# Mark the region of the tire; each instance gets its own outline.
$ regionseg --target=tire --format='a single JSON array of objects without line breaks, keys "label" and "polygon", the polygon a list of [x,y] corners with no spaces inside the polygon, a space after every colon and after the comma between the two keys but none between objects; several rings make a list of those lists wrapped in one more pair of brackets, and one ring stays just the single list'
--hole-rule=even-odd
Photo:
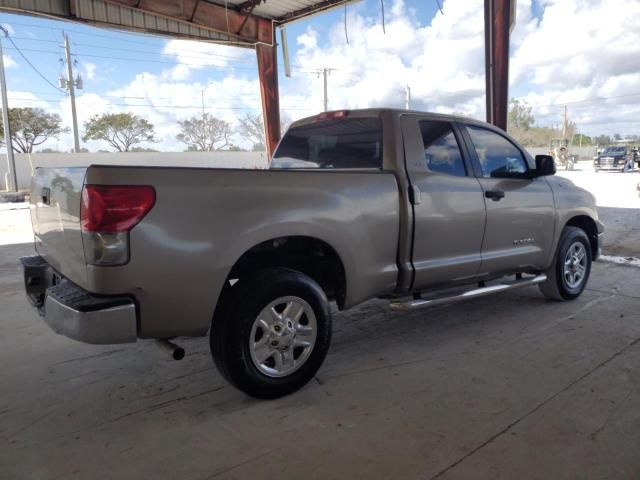
[{"label": "tire", "polygon": [[[559,301],[573,300],[579,297],[583,291],[588,281],[592,262],[591,245],[585,232],[578,227],[566,226],[561,234],[556,253],[551,267],[545,272],[548,280],[538,285],[541,291],[548,299]],[[573,276],[565,271],[565,263],[570,257],[574,263],[566,267],[573,272]],[[580,252],[584,254],[583,261],[574,262]],[[572,277],[576,282],[571,282]],[[582,273],[578,279],[579,272]]]},{"label": "tire", "polygon": [[[210,347],[215,364],[227,381],[250,396],[265,399],[277,398],[295,392],[313,378],[324,360],[330,345],[332,325],[329,303],[323,290],[313,279],[297,271],[281,268],[272,268],[261,271],[248,280],[241,280],[227,291],[221,300],[222,305],[217,309],[210,335]],[[297,321],[294,314],[302,311]]]}]

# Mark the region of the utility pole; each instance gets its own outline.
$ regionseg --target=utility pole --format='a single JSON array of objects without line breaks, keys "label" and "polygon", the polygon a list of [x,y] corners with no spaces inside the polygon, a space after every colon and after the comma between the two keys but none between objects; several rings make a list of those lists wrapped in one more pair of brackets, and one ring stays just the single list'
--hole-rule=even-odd
[{"label": "utility pole", "polygon": [[327,79],[330,69],[324,68],[323,71],[324,94],[323,98],[324,106],[324,112],[328,111],[328,105],[327,84]]},{"label": "utility pole", "polygon": [[[74,82],[72,64],[70,50],[68,35],[63,32],[64,44],[66,58],[68,78],[64,83],[64,85],[68,90],[70,99],[72,116],[74,140],[74,152],[78,153],[80,149],[79,137],[77,119],[75,100],[75,87],[82,88],[82,81],[79,76]],[[61,84],[63,83],[63,79],[61,79]]]},{"label": "utility pole", "polygon": [[[7,190],[17,192],[18,190],[17,174],[16,169],[9,122],[9,111],[6,87],[6,83],[3,56],[2,44],[0,39],[0,85],[2,104],[3,123],[6,149],[7,149],[7,155],[8,169],[11,181],[10,180],[11,185],[7,185]],[[0,27],[5,36],[8,36],[8,32],[1,24]]]},{"label": "utility pole", "polygon": [[568,125],[567,124],[567,107],[568,106],[564,105],[563,110],[563,131],[562,129],[563,140],[565,140],[567,136]]},{"label": "utility pole", "polygon": [[405,90],[406,95],[405,96],[405,108],[406,110],[410,110],[411,106],[411,90],[409,85],[406,85]]}]

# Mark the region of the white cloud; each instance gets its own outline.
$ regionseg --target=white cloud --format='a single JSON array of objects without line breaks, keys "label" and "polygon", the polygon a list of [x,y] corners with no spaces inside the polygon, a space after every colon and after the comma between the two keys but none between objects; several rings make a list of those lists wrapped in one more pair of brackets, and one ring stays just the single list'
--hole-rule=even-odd
[{"label": "white cloud", "polygon": [[96,78],[96,73],[97,65],[93,63],[84,61],[86,62],[82,62],[82,65],[84,69],[85,73],[86,76],[88,80],[92,80]]},{"label": "white cloud", "polygon": [[3,55],[4,68],[14,68],[18,66],[14,59],[8,55],[4,54]]},{"label": "white cloud", "polygon": [[[349,40],[347,45],[342,21],[333,26],[327,39],[320,39],[316,30],[310,27],[296,39],[300,49],[294,62],[307,70],[327,67],[337,69],[329,76],[329,104],[332,109],[378,106],[404,107],[404,86],[410,84],[414,108],[445,112],[456,111],[484,119],[484,0],[444,1],[444,15],[438,13],[427,26],[399,0],[387,8],[386,35],[382,30],[379,14],[356,8],[349,11],[347,24]],[[511,37],[511,61],[510,72],[511,96],[523,97],[532,104],[539,124],[558,124],[561,103],[600,99],[596,101],[569,104],[570,117],[587,133],[638,133],[640,129],[639,102],[640,98],[640,30],[640,3],[636,0],[569,0],[536,2],[542,10],[541,19],[533,16],[533,0],[519,0],[515,27]],[[308,106],[307,114],[317,113],[322,107],[322,82],[319,76],[294,70],[295,81],[286,82],[287,90],[282,97],[283,106],[293,104]],[[635,94],[639,95],[605,100],[600,98]]]},{"label": "white cloud", "polygon": [[[484,91],[483,2],[479,0],[472,2],[444,2],[444,16],[438,13],[429,26],[420,25],[412,12],[407,9],[402,1],[397,0],[388,9],[384,32],[378,15],[371,16],[363,9],[353,9],[348,15],[347,24],[349,43],[346,42],[343,23],[337,24],[331,29],[328,40],[321,47],[316,31],[310,28],[296,40],[300,46],[295,63],[308,70],[320,67],[334,68],[329,77],[329,104],[332,109],[378,106],[403,107],[406,84],[411,87],[414,108],[435,110],[460,111],[480,116],[483,103],[476,100]],[[316,113],[321,107],[322,81],[308,73],[297,73],[299,81],[292,94],[308,96],[309,113]]]},{"label": "white cloud", "polygon": [[[348,45],[345,38],[343,22],[338,22],[323,36],[312,26],[294,40],[299,49],[293,59],[293,79],[280,78],[282,116],[297,118],[322,111],[322,78],[317,69],[329,68],[329,106],[333,109],[377,106],[404,107],[405,85],[411,86],[413,108],[441,112],[458,112],[484,119],[484,0],[444,1],[444,15],[437,13],[433,19],[420,18],[400,0],[387,4],[386,33],[382,30],[379,9],[373,12],[357,4],[348,8]],[[640,133],[640,29],[640,3],[635,0],[518,0],[517,22],[511,38],[511,96],[523,98],[533,105],[538,124],[551,125],[560,123],[561,104],[567,102],[570,116],[586,134]],[[234,123],[247,110],[260,111],[260,102],[254,51],[193,41],[170,40],[162,51],[179,64],[159,74],[141,73],[128,83],[101,96],[84,93],[78,97],[78,111],[81,126],[92,113],[131,111],[143,116],[155,125],[160,149],[181,151],[186,147],[175,140],[178,121],[201,114],[202,91],[206,112]],[[226,71],[226,77],[208,83],[192,80],[193,71],[199,71],[201,79],[206,69]],[[68,101],[50,104],[52,110],[60,113],[66,125],[71,125]],[[533,15],[533,2],[544,11],[539,19]],[[243,139],[236,136],[234,142],[248,147]],[[105,148],[104,144],[90,144],[90,149]],[[63,141],[72,146],[71,138],[68,134]],[[85,64],[85,72],[89,79],[89,67]]]},{"label": "white cloud", "polygon": [[[162,149],[181,151],[186,149],[186,145],[179,143],[175,138],[178,131],[178,121],[194,116],[201,117],[203,104],[205,112],[228,121],[235,127],[238,119],[246,111],[257,111],[260,107],[259,87],[258,81],[230,74],[220,80],[213,80],[207,83],[176,81],[161,75],[143,73],[138,75],[126,86],[108,92],[110,102],[116,111],[130,111],[143,116],[153,123]],[[247,148],[252,146],[235,134],[233,142]]]},{"label": "white cloud", "polygon": [[251,50],[204,42],[177,39],[167,41],[162,53],[178,63],[175,67],[166,70],[163,74],[165,78],[178,81],[189,80],[192,70],[201,70],[207,68],[227,68],[248,69],[255,68],[255,53]]},{"label": "white cloud", "polygon": [[[534,113],[540,122],[548,124],[559,123],[561,105],[568,102],[569,116],[588,134],[638,133],[640,126],[638,102],[640,95],[640,31],[636,27],[640,22],[640,3],[635,0],[564,0],[560,2],[550,2],[546,5],[541,21],[528,31],[511,57],[511,85],[529,85],[528,98],[534,106]],[[550,107],[544,107],[549,104],[557,104]]]}]

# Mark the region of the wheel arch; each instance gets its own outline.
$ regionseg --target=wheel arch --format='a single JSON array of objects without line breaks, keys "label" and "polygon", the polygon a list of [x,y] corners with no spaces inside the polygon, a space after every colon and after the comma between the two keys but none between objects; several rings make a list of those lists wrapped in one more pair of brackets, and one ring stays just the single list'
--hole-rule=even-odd
[{"label": "wheel arch", "polygon": [[565,226],[573,226],[582,229],[586,234],[589,240],[591,248],[592,258],[595,259],[598,255],[598,231],[596,223],[594,219],[587,215],[575,215],[566,222]]},{"label": "wheel arch", "polygon": [[259,243],[249,248],[236,260],[228,274],[218,300],[214,317],[220,308],[224,308],[225,300],[231,292],[235,284],[251,274],[265,269],[279,267],[298,271],[308,276],[320,285],[329,300],[335,300],[341,310],[345,304],[347,289],[346,271],[343,261],[335,248],[325,241],[315,237],[299,235],[292,235],[273,238]]}]

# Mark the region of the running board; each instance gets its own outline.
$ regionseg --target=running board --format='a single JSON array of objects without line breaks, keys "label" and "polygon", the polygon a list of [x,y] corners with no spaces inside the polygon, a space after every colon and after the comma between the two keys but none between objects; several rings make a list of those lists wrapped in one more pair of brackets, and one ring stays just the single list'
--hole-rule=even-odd
[{"label": "running board", "polygon": [[411,310],[458,302],[513,289],[538,284],[547,280],[546,274],[539,274],[533,277],[519,279],[509,282],[503,282],[498,284],[476,288],[476,289],[466,291],[458,295],[454,295],[430,298],[419,298],[403,301],[394,301],[390,302],[390,308],[399,311]]}]

